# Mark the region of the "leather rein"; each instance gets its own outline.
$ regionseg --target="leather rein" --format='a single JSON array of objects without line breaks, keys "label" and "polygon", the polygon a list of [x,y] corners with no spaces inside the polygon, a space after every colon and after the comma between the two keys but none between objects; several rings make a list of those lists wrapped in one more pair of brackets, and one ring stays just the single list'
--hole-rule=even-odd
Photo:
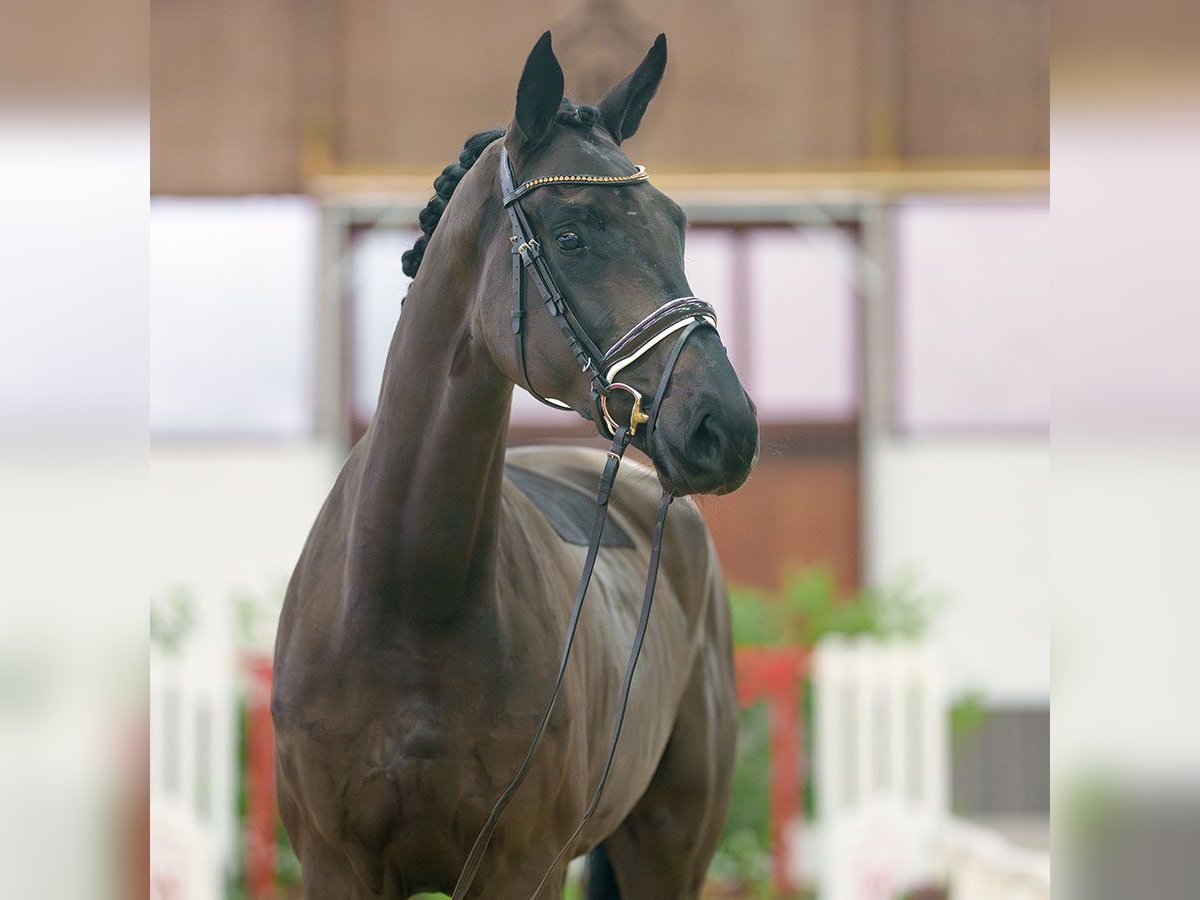
[{"label": "leather rein", "polygon": [[[506,148],[501,147],[500,175],[503,203],[511,221],[513,303],[512,328],[524,387],[539,401],[556,409],[572,409],[567,403],[541,395],[530,383],[526,363],[524,286],[526,278],[533,283],[548,313],[557,322],[580,369],[589,375],[593,420],[601,435],[612,440],[597,489],[596,512],[554,684],[520,767],[495,803],[468,856],[455,887],[452,900],[463,900],[472,884],[503,812],[528,774],[563,684],[608,514],[609,501],[625,451],[640,426],[646,425],[645,443],[648,449],[670,379],[688,338],[700,327],[716,328],[716,312],[710,304],[693,296],[668,300],[619,338],[607,352],[600,352],[557,284],[519,200],[533,190],[555,184],[618,186],[648,181],[644,166],[624,176],[563,175],[543,176],[518,184]],[[634,673],[646,635],[659,569],[663,531],[673,495],[665,489],[660,499],[652,541],[648,573],[638,623],[622,683],[617,713],[601,773],[579,825],[549,864],[531,898],[538,897],[599,806],[600,800],[609,778],[627,708]],[[645,408],[643,394],[629,384],[612,379],[670,336],[677,335],[649,407]],[[609,411],[608,400],[616,392],[628,393],[633,401],[628,423],[619,424]]]}]

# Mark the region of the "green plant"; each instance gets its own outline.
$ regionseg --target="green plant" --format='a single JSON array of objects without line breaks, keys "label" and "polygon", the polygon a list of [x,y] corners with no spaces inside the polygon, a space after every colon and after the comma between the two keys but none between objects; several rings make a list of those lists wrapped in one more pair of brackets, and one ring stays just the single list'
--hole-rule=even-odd
[{"label": "green plant", "polygon": [[923,635],[940,605],[940,600],[920,587],[910,572],[881,588],[868,588],[848,596],[840,590],[831,571],[825,566],[791,567],[785,574],[780,591],[773,594],[750,588],[733,588],[730,598],[735,645],[741,646],[813,646],[826,636],[836,635],[915,639]]},{"label": "green plant", "polygon": [[765,703],[757,703],[741,711],[738,746],[730,805],[726,818],[722,837],[710,871],[713,877],[732,884],[753,885],[766,883],[769,876],[769,823],[764,811],[769,792],[769,711]]},{"label": "green plant", "polygon": [[167,653],[176,653],[187,639],[194,629],[197,620],[194,598],[186,588],[177,586],[172,588],[165,598],[156,598],[151,603],[149,636],[151,644]]},{"label": "green plant", "polygon": [[276,588],[265,593],[258,593],[243,589],[234,592],[230,600],[233,616],[233,632],[235,640],[241,647],[260,650],[268,649],[272,643],[276,624],[278,622],[286,589],[286,583],[280,583]]},{"label": "green plant", "polygon": [[960,750],[965,742],[981,729],[988,715],[982,692],[970,691],[958,697],[951,705],[949,716],[949,724],[952,747]]}]

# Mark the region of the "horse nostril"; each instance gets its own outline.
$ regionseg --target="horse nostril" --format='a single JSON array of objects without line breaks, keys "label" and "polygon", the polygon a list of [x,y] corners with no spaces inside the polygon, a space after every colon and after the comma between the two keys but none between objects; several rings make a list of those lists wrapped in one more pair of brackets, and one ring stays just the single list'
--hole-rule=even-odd
[{"label": "horse nostril", "polygon": [[686,455],[693,464],[699,466],[710,466],[716,463],[722,455],[724,440],[721,435],[712,416],[706,413],[700,419],[687,441],[686,448]]}]

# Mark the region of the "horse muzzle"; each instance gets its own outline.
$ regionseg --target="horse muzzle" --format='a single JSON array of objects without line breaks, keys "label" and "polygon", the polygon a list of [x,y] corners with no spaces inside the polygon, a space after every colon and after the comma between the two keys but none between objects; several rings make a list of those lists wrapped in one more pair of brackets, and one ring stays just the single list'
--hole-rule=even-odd
[{"label": "horse muzzle", "polygon": [[676,494],[725,494],[737,489],[745,482],[757,460],[759,447],[759,431],[754,404],[738,384],[738,396],[726,399],[713,396],[714,392],[707,389],[693,402],[685,402],[680,395],[663,406],[663,420],[656,431],[650,453],[664,487]]}]

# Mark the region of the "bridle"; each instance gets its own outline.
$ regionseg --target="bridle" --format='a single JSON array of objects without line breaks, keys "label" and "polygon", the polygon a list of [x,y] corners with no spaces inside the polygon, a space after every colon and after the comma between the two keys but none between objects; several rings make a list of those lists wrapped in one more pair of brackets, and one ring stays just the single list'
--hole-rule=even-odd
[{"label": "bridle", "polygon": [[[645,444],[649,447],[669,382],[687,341],[700,327],[716,328],[716,312],[710,304],[693,296],[668,300],[630,329],[605,352],[600,351],[557,284],[520,202],[529,192],[548,185],[565,184],[619,186],[646,182],[649,176],[641,165],[632,174],[617,176],[575,175],[543,176],[518,184],[506,148],[501,147],[499,168],[503,202],[511,222],[513,309],[511,318],[517,356],[525,388],[540,402],[557,409],[572,409],[567,403],[541,395],[530,383],[526,363],[524,284],[528,274],[549,313],[559,326],[578,365],[589,375],[593,420],[601,435],[612,440],[598,486],[596,513],[553,688],[520,767],[498,799],[476,839],[454,889],[453,900],[462,900],[471,886],[505,808],[526,777],[549,720],[564,679],[608,513],[609,500],[625,450],[641,425],[646,425]],[[628,703],[634,673],[647,630],[659,568],[663,530],[673,494],[664,489],[658,509],[641,612],[622,683],[617,714],[601,774],[579,825],[551,862],[532,896],[537,897],[598,807],[612,767]],[[641,392],[627,383],[613,379],[670,336],[677,335],[648,410]],[[619,424],[613,417],[607,402],[615,392],[629,393],[633,401],[628,424]]]},{"label": "bridle", "polygon": [[526,275],[534,284],[549,314],[557,322],[580,369],[589,375],[594,421],[602,437],[614,438],[619,428],[608,408],[608,398],[617,391],[628,393],[634,402],[629,425],[631,438],[642,423],[647,424],[647,445],[652,432],[653,413],[644,409],[642,393],[626,383],[613,381],[614,377],[667,337],[690,326],[704,324],[716,327],[716,312],[710,304],[691,295],[667,301],[624,334],[605,353],[600,350],[557,285],[544,256],[542,244],[538,241],[519,200],[532,191],[549,185],[578,184],[613,187],[649,181],[645,167],[637,166],[634,173],[619,176],[565,175],[542,176],[517,185],[507,148],[501,147],[500,174],[503,202],[511,223],[513,307],[511,318],[517,356],[525,389],[542,403],[557,409],[571,409],[568,403],[543,396],[533,387],[528,376],[525,347],[525,325],[524,282]]}]

